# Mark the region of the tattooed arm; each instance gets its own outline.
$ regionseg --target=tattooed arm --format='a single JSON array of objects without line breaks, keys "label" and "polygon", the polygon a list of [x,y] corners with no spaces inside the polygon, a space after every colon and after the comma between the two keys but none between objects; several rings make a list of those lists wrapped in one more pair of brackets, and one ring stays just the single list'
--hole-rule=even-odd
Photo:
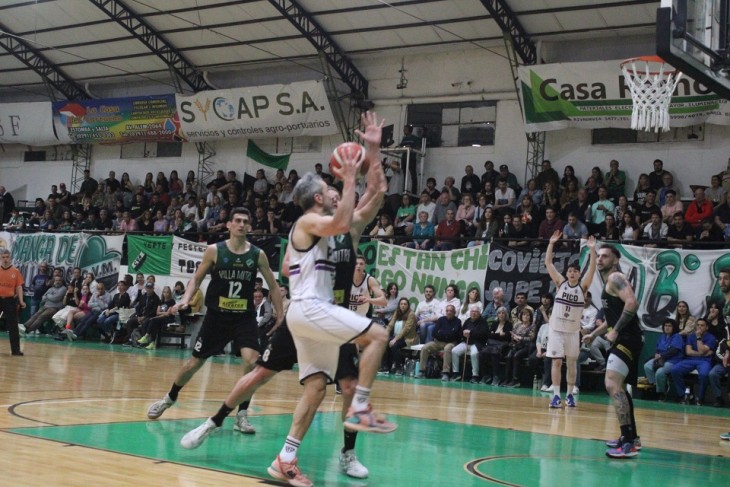
[{"label": "tattooed arm", "polygon": [[611,331],[607,336],[608,340],[613,343],[621,330],[634,318],[638,307],[638,302],[630,284],[624,275],[618,272],[614,272],[609,277],[606,286],[606,291],[612,295],[620,298],[624,303],[623,312]]}]

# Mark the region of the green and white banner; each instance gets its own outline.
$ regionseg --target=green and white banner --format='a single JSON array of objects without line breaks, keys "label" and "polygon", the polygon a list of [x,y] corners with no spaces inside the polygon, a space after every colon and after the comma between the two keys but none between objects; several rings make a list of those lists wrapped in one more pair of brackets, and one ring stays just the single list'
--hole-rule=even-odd
[{"label": "green and white banner", "polygon": [[[595,62],[550,64],[525,66],[519,68],[520,87],[526,131],[533,132],[573,128],[629,128],[632,109],[632,101],[629,88],[620,68],[621,60]],[[675,90],[669,111],[671,126],[688,126],[703,123],[730,125],[730,103],[720,98],[704,86],[684,75]]]},{"label": "green and white banner", "polygon": [[434,286],[436,298],[442,300],[447,286],[452,283],[456,284],[460,291],[460,298],[463,299],[469,288],[474,287],[479,288],[479,295],[483,296],[489,261],[489,252],[490,246],[486,244],[472,248],[438,252],[415,250],[380,242],[374,247],[368,248],[364,253],[367,261],[369,255],[373,257],[375,268],[368,271],[377,278],[384,291],[389,283],[393,282],[399,287],[399,295],[410,299],[413,309],[423,298],[425,286],[429,284]]},{"label": "green and white banner", "polygon": [[[693,317],[704,316],[711,302],[724,303],[724,297],[718,286],[718,276],[721,269],[730,268],[730,254],[725,250],[698,250],[662,249],[616,245],[622,255],[620,262],[622,272],[627,276],[633,287],[639,303],[638,315],[645,329],[659,332],[665,319],[673,316],[678,301],[682,300],[687,302]],[[604,284],[598,271],[590,289],[594,298],[600,296]]]},{"label": "green and white banner", "polygon": [[46,233],[20,234],[0,232],[0,248],[10,248],[13,264],[21,270],[27,290],[31,280],[37,274],[40,262],[46,262],[50,270],[61,269],[66,282],[70,282],[74,267],[80,267],[83,275],[92,271],[98,282],[102,282],[108,290],[115,288],[118,281],[124,235],[107,236],[84,233]]},{"label": "green and white banner", "polygon": [[191,278],[199,266],[208,244],[190,241],[173,235],[153,236],[128,235],[127,239],[128,243],[128,260],[130,272],[183,278]]}]

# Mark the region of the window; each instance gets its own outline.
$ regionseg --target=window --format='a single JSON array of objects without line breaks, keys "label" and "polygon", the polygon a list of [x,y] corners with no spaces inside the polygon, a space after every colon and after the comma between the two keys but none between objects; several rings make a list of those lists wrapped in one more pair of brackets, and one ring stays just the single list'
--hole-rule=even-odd
[{"label": "window", "polygon": [[418,129],[422,130],[421,135],[426,138],[426,147],[454,147],[494,145],[496,113],[496,102],[490,101],[476,101],[470,102],[409,105],[407,111],[407,124],[414,126],[414,133],[418,134]]},{"label": "window", "polygon": [[705,124],[685,127],[672,127],[669,131],[656,133],[656,132],[637,131],[630,129],[609,128],[592,130],[592,145],[602,145],[636,143],[673,142],[681,142],[704,141]]}]

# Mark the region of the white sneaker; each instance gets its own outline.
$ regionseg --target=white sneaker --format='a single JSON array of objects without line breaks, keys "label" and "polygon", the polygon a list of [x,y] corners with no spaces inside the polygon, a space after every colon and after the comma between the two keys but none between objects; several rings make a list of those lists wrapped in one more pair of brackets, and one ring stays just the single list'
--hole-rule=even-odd
[{"label": "white sneaker", "polygon": [[340,453],[339,460],[340,470],[348,476],[356,478],[367,478],[369,474],[368,468],[361,464],[353,450],[348,450],[343,453]]},{"label": "white sneaker", "polygon": [[204,423],[184,435],[180,442],[181,446],[186,449],[194,449],[202,445],[208,436],[219,428],[215,424],[209,417]]},{"label": "white sneaker", "polygon": [[543,385],[542,385],[540,389],[541,392],[551,392],[552,388],[551,386]]},{"label": "white sneaker", "polygon": [[170,398],[167,393],[164,398],[156,402],[149,406],[147,413],[148,419],[157,419],[163,414],[165,410],[172,406],[175,403]]},{"label": "white sneaker", "polygon": [[24,324],[19,323],[18,326],[19,336],[21,337],[25,337],[26,333],[26,329],[24,325]]},{"label": "white sneaker", "polygon": [[236,418],[234,424],[234,430],[238,431],[244,434],[255,434],[256,431],[254,427],[249,421],[247,417],[247,410],[243,410],[236,413]]},{"label": "white sneaker", "polygon": [[578,395],[580,391],[578,386],[574,386],[572,390],[572,395]]}]

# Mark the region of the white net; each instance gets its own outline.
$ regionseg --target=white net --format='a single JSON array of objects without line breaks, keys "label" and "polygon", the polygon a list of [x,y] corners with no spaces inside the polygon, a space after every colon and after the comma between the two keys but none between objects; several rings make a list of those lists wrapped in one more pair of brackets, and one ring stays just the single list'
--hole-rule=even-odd
[{"label": "white net", "polygon": [[664,63],[660,60],[643,60],[639,58],[625,62],[621,66],[626,82],[629,87],[633,102],[633,108],[631,120],[631,128],[635,130],[654,131],[668,131],[670,127],[669,108],[673,92],[683,73]]}]

